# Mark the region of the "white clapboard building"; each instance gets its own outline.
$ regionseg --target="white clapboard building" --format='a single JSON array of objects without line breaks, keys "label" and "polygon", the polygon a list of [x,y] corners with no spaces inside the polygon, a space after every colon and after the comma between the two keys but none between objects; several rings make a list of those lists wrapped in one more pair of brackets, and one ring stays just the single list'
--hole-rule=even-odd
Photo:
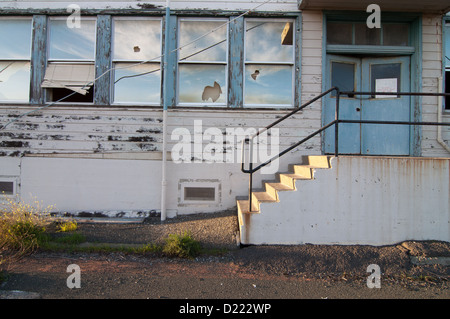
[{"label": "white clapboard building", "polygon": [[0,191],[28,202],[36,199],[54,207],[55,213],[83,216],[146,218],[157,214],[163,220],[185,214],[210,213],[227,210],[235,212],[239,223],[240,242],[244,244],[390,244],[405,240],[450,240],[450,97],[443,94],[450,91],[450,20],[448,0],[399,1],[333,0],[171,1],[15,1],[0,1]]}]

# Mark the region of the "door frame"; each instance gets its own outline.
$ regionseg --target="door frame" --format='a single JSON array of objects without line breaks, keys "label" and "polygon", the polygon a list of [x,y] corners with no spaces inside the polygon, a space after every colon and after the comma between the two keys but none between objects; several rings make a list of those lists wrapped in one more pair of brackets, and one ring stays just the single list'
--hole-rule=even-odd
[{"label": "door frame", "polygon": [[[411,132],[407,126],[375,124],[346,124],[339,125],[339,150],[342,155],[410,156],[411,152],[410,148]],[[339,87],[341,91],[355,91],[368,92],[372,91],[372,66],[395,64],[399,65],[399,75],[401,87],[397,88],[401,92],[410,92],[410,56],[368,57],[328,54],[327,59],[327,69],[325,80],[328,85],[332,85],[334,76],[333,63],[346,64],[352,65],[354,83],[353,88]],[[411,121],[411,96],[376,98],[364,95],[357,95],[350,97],[341,94],[340,103],[340,119],[347,120],[388,120]],[[323,116],[325,120],[325,125],[333,121],[335,117],[336,94],[333,93],[324,97]],[[323,134],[324,153],[329,154],[335,153],[335,141],[334,130],[327,130]]]},{"label": "door frame", "polygon": [[[326,33],[328,20],[337,21],[337,20],[353,22],[358,21],[366,21],[367,17],[367,13],[363,12],[347,11],[323,11],[322,32],[322,92],[329,89],[327,81],[327,54],[342,55],[357,55],[361,57],[374,57],[401,56],[410,55],[410,92],[421,92],[422,88],[422,13],[416,13],[388,12],[383,12],[381,23],[388,22],[405,22],[410,24],[410,45],[407,49],[400,47],[388,47],[388,50],[374,50],[365,46],[348,45],[344,46],[332,46],[334,50],[339,47],[339,53],[327,49],[327,37]],[[410,128],[410,156],[420,157],[422,153],[421,149],[422,135],[422,126],[413,124]],[[422,121],[422,101],[421,97],[411,96],[411,121]],[[325,155],[325,145],[323,135],[321,141],[321,152]],[[321,118],[322,126],[327,124],[325,120],[324,112],[322,112]],[[325,99],[322,99],[322,110],[324,110],[325,104]]]}]

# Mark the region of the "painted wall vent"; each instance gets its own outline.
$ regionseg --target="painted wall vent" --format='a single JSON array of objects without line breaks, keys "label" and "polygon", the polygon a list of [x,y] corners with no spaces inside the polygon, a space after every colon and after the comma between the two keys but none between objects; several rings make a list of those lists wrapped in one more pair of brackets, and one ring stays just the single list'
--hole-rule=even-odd
[{"label": "painted wall vent", "polygon": [[197,201],[215,201],[215,195],[216,191],[215,187],[184,187],[184,201],[188,200],[188,201],[192,200]]},{"label": "painted wall vent", "polygon": [[220,182],[216,180],[180,180],[179,185],[179,204],[183,205],[184,204],[188,205],[191,204],[216,204],[220,202]]},{"label": "painted wall vent", "polygon": [[15,186],[13,181],[10,181],[0,180],[0,194],[9,195],[14,195],[15,191],[14,193]]}]

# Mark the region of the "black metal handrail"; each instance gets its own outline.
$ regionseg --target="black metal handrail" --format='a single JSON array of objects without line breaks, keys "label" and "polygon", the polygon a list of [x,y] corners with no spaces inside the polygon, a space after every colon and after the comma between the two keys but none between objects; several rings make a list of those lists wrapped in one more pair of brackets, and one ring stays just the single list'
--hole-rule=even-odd
[{"label": "black metal handrail", "polygon": [[[267,126],[248,138],[244,139],[242,142],[242,158],[241,171],[249,174],[249,210],[252,211],[252,200],[253,178],[253,173],[272,162],[274,160],[282,156],[296,147],[300,145],[331,126],[335,124],[338,118],[339,106],[339,90],[336,86],[326,91],[309,101],[302,105],[298,108],[284,116]],[[252,160],[253,158],[253,139],[274,126],[295,114],[316,101],[334,91],[336,92],[336,107],[335,120],[316,131],[300,141],[291,146],[265,162],[254,168]],[[245,161],[244,143],[247,143],[250,142],[249,147],[250,152],[249,169],[244,169]]]},{"label": "black metal handrail", "polygon": [[[395,121],[365,120],[345,120],[339,118],[339,107],[341,95],[353,96],[358,95],[368,95],[372,96],[379,95],[408,96],[450,96],[450,93],[436,93],[414,92],[368,92],[346,91],[341,92],[338,87],[333,87],[304,104],[297,109],[291,112],[262,129],[248,138],[245,138],[242,142],[242,156],[241,171],[249,174],[249,210],[252,211],[252,205],[253,173],[297,147],[318,134],[335,125],[335,151],[334,156],[338,158],[339,152],[339,123],[347,124],[351,123],[368,124],[402,125],[450,126],[450,123],[434,122]],[[253,168],[252,156],[253,148],[253,139],[274,126],[300,111],[302,109],[334,91],[336,92],[335,113],[335,119],[296,143],[281,152],[265,162]],[[249,143],[250,156],[249,157],[249,168],[245,170],[245,160],[244,143]]]}]

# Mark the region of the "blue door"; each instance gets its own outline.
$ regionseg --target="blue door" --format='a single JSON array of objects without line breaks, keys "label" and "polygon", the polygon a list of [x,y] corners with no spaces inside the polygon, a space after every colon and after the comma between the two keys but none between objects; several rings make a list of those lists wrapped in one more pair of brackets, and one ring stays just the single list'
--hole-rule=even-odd
[{"label": "blue door", "polygon": [[[376,57],[364,58],[327,55],[327,65],[326,80],[329,87],[337,86],[342,91],[385,92],[410,92],[410,57]],[[340,123],[339,128],[339,153],[344,154],[377,155],[410,155],[410,126],[402,125],[368,124],[352,124]],[[375,95],[359,95],[341,96],[339,119],[362,120],[409,121],[411,116],[411,100],[409,96]],[[325,98],[323,124],[327,124],[334,120],[336,97],[332,95]],[[325,153],[334,153],[335,140],[333,127],[325,131],[323,140]]]}]

